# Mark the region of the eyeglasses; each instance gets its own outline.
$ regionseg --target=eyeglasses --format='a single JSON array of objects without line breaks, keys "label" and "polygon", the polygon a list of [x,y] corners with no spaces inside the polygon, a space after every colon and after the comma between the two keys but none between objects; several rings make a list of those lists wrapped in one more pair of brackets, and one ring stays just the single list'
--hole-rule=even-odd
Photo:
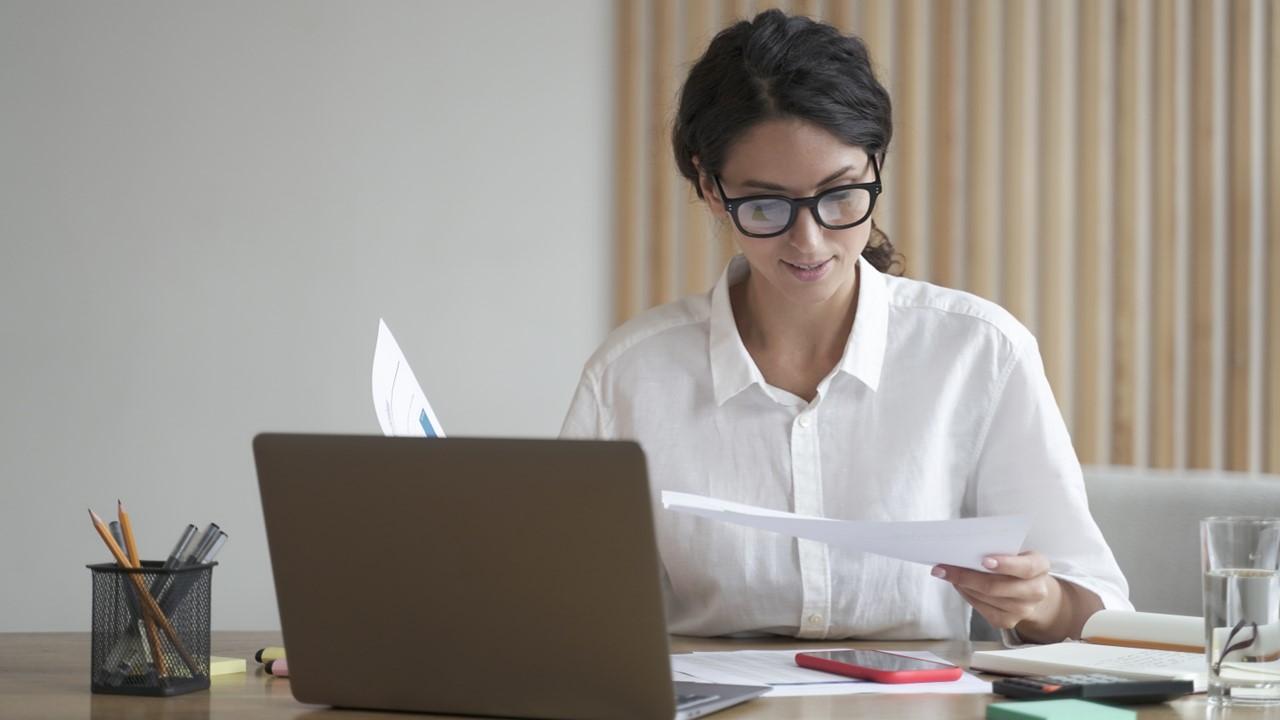
[{"label": "eyeglasses", "polygon": [[742,235],[757,238],[773,237],[785,233],[794,223],[800,208],[808,208],[819,225],[829,229],[847,229],[865,222],[870,216],[882,187],[877,160],[872,154],[870,160],[874,173],[874,181],[834,187],[811,197],[795,198],[779,195],[757,195],[731,198],[725,193],[718,174],[714,179],[725,207]]},{"label": "eyeglasses", "polygon": [[1252,634],[1250,639],[1233,644],[1233,640],[1245,627],[1246,621],[1242,618],[1234,627],[1226,639],[1223,649],[1218,659],[1214,664],[1213,671],[1215,675],[1221,675],[1221,667],[1228,654],[1240,650],[1248,649],[1257,641],[1258,633],[1256,621],[1248,623]]}]

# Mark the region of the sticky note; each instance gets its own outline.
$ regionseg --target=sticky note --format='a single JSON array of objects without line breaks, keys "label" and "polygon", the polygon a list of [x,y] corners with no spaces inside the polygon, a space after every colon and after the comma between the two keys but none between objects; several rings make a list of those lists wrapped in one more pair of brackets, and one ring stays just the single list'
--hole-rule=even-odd
[{"label": "sticky note", "polygon": [[1136,720],[1137,712],[1076,699],[1056,699],[1054,700],[1022,701],[995,703],[988,706],[986,720]]},{"label": "sticky note", "polygon": [[232,658],[215,656],[211,656],[209,660],[209,673],[210,677],[246,672],[247,664],[243,658]]}]

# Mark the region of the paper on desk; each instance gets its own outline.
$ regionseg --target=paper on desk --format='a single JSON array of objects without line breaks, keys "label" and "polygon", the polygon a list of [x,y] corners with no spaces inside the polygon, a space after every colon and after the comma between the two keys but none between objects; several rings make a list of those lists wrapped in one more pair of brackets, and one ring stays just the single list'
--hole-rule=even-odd
[{"label": "paper on desk", "polygon": [[914,521],[894,522],[833,520],[768,509],[686,493],[663,491],[662,496],[663,506],[670,510],[825,543],[839,548],[876,554],[922,564],[947,564],[984,571],[981,560],[990,554],[1015,554],[1020,551],[1028,530],[1029,518],[1020,515],[996,516],[938,521]]},{"label": "paper on desk", "polygon": [[446,437],[417,380],[394,337],[384,321],[380,318],[372,371],[372,393],[375,410],[382,432],[389,436]]},{"label": "paper on desk", "polygon": [[[800,667],[794,661],[795,654],[803,650],[794,649],[779,651],[700,652],[671,655],[673,678],[679,680],[724,684],[767,685],[772,688],[764,697],[779,697],[813,695],[839,695],[863,693],[990,693],[992,685],[967,672],[957,680],[949,682],[886,684],[863,681]],[[896,654],[940,662],[947,662],[930,652],[892,651]]]}]

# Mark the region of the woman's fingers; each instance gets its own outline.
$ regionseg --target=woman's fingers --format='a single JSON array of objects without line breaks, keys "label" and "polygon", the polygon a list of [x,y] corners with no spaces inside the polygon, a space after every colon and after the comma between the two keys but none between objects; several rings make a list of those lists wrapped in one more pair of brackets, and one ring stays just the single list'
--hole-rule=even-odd
[{"label": "woman's fingers", "polygon": [[1022,620],[1022,616],[986,602],[969,591],[962,588],[956,589],[968,603],[994,627],[998,629],[1012,629]]},{"label": "woman's fingers", "polygon": [[984,559],[983,566],[994,573],[1026,579],[1034,578],[1048,573],[1050,566],[1048,559],[1037,551],[1026,551],[1016,555],[993,555]]},{"label": "woman's fingers", "polygon": [[[1034,577],[1030,579],[982,572],[951,566],[938,566],[935,570],[934,575],[950,582],[959,589],[969,590],[991,599],[999,598],[1012,601],[1037,603],[1045,599],[1047,592],[1045,587],[1047,575]],[[937,573],[938,569],[942,570],[942,576]]]}]

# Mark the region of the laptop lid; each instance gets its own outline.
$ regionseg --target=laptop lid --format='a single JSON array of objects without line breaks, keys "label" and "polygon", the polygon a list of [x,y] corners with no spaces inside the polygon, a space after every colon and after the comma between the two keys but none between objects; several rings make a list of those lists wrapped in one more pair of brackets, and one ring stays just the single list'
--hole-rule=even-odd
[{"label": "laptop lid", "polygon": [[643,452],[632,442],[261,434],[253,443],[284,639],[288,650],[292,691],[298,701],[347,707],[544,718],[672,718],[675,712],[652,514]]}]

